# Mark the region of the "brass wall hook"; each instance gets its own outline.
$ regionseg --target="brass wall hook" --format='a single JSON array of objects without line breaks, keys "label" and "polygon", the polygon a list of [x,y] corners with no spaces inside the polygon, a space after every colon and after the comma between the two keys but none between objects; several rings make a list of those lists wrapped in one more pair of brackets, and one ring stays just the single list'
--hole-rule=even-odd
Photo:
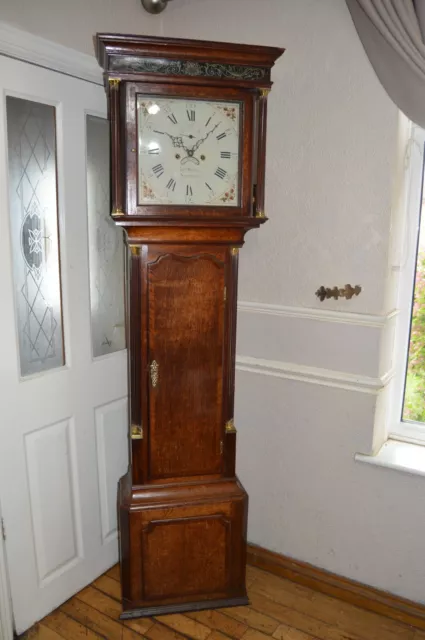
[{"label": "brass wall hook", "polygon": [[315,294],[320,300],[322,302],[326,299],[334,298],[336,301],[340,298],[344,298],[350,300],[354,295],[358,296],[362,290],[361,286],[355,285],[354,287],[347,283],[344,288],[339,288],[335,285],[333,288],[321,286],[316,292]]}]

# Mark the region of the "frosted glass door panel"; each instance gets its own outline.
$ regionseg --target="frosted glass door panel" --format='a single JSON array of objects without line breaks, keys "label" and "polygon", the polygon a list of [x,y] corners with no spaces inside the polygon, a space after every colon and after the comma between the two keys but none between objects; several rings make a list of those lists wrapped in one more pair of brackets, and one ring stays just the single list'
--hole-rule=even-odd
[{"label": "frosted glass door panel", "polygon": [[124,296],[124,250],[122,230],[116,227],[110,217],[110,179],[109,156],[109,125],[108,120],[87,114],[86,126],[87,136],[87,196],[89,236],[90,282],[93,354],[96,357],[124,349],[125,345]]},{"label": "frosted glass door panel", "polygon": [[48,105],[6,96],[8,146],[9,190],[13,264],[21,375],[25,376],[61,366],[65,363],[63,337],[58,227],[55,108]]}]

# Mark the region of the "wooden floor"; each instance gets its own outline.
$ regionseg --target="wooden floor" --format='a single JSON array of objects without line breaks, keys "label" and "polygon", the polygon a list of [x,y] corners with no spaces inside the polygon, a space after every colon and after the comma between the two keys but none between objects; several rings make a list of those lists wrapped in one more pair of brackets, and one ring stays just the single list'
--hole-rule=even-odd
[{"label": "wooden floor", "polygon": [[120,588],[118,567],[114,567],[22,636],[26,639],[55,640],[92,640],[101,638],[111,640],[139,640],[143,638],[151,640],[224,640],[228,639],[265,640],[272,638],[280,640],[425,640],[424,632],[347,604],[252,567],[248,567],[247,582],[251,606],[184,614],[178,614],[123,622],[119,621],[120,608]]}]

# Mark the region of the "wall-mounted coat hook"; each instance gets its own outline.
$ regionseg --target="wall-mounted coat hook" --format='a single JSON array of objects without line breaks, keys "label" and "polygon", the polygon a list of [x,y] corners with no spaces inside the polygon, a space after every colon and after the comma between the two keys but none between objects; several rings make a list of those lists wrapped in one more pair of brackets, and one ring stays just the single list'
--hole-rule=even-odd
[{"label": "wall-mounted coat hook", "polygon": [[357,285],[353,287],[348,283],[344,288],[338,288],[336,285],[332,288],[322,286],[317,290],[315,294],[320,300],[322,302],[326,299],[335,298],[333,299],[337,300],[341,297],[350,300],[354,295],[358,296],[362,290],[361,286]]}]

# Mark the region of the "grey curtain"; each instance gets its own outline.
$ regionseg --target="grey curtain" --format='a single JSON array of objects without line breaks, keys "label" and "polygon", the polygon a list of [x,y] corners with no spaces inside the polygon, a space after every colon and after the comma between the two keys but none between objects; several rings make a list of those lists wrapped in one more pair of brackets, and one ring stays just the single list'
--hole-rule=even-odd
[{"label": "grey curtain", "polygon": [[350,12],[359,36],[371,63],[381,83],[391,98],[411,120],[425,128],[425,0],[346,0]]}]

